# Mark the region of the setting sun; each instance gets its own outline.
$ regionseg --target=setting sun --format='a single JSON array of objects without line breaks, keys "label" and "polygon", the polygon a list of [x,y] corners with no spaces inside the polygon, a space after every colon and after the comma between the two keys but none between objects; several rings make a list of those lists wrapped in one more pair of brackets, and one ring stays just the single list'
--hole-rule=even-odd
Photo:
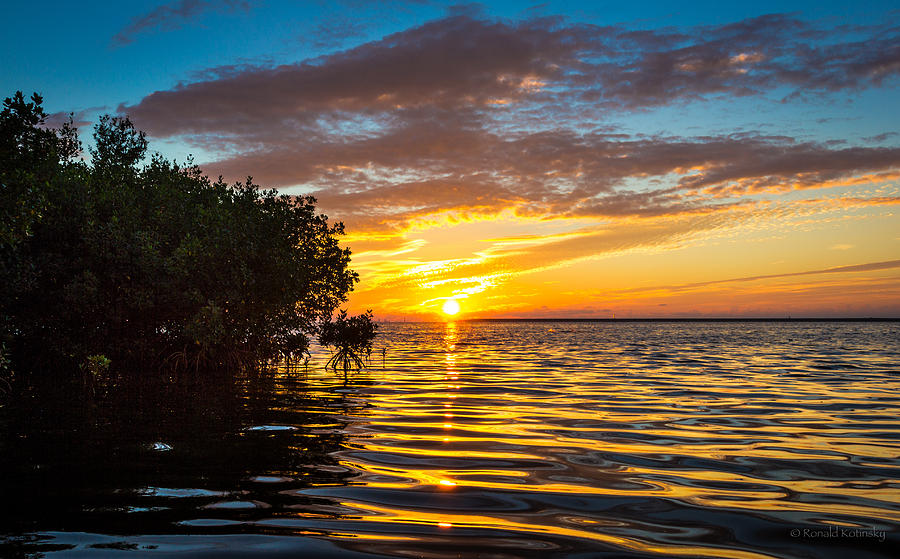
[{"label": "setting sun", "polygon": [[443,305],[442,310],[445,314],[450,315],[456,315],[460,310],[460,306],[456,299],[448,299]]}]

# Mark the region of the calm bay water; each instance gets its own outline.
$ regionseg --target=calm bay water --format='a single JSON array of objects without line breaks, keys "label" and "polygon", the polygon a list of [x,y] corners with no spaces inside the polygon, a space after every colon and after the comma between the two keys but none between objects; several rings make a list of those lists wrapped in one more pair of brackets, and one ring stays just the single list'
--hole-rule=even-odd
[{"label": "calm bay water", "polygon": [[900,531],[900,323],[784,323],[770,322],[688,323],[462,322],[382,325],[370,369],[344,377],[319,368],[328,354],[320,352],[308,368],[242,379],[238,386],[152,387],[124,390],[99,385],[90,401],[52,407],[36,394],[3,410],[0,557],[126,557],[135,553],[172,557],[312,556],[461,557],[895,557]]}]

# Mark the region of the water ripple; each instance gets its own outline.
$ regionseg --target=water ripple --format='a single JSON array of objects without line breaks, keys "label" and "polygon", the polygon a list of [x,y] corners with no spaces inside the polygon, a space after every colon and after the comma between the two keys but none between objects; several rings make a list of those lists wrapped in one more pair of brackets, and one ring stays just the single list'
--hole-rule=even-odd
[{"label": "water ripple", "polygon": [[[279,371],[261,391],[249,383],[234,414],[223,413],[221,400],[199,410],[133,418],[121,432],[95,434],[57,456],[23,438],[19,452],[32,464],[15,474],[29,489],[9,494],[23,503],[35,501],[36,486],[52,507],[16,505],[27,528],[0,548],[53,553],[164,549],[174,554],[215,553],[216,545],[231,545],[243,555],[316,553],[365,557],[711,557],[890,557],[896,548],[900,526],[900,331],[896,323],[534,323],[385,324],[370,369],[344,379],[311,363],[308,371]],[[65,468],[75,467],[79,476],[65,476]]]}]

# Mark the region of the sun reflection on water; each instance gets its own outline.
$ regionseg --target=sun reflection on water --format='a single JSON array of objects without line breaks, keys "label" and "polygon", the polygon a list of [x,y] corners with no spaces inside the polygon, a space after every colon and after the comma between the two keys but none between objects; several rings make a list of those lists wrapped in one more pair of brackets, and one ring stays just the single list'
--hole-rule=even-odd
[{"label": "sun reflection on water", "polygon": [[[856,375],[850,392],[841,373],[818,373],[810,366],[826,343],[809,335],[802,341],[778,341],[771,330],[758,332],[758,347],[727,332],[622,332],[590,325],[513,325],[446,322],[428,347],[429,327],[392,339],[416,348],[393,372],[388,384],[396,390],[381,390],[371,401],[373,408],[364,448],[395,467],[394,479],[359,477],[366,487],[389,492],[393,506],[366,503],[371,521],[460,527],[545,537],[596,543],[599,549],[630,549],[652,554],[721,557],[778,557],[784,543],[741,540],[733,522],[757,522],[774,532],[787,525],[822,525],[832,521],[889,527],[900,525],[900,499],[882,488],[897,485],[899,444],[872,431],[858,412],[868,409],[883,419],[879,429],[900,436],[900,427],[890,414],[900,411],[900,400],[886,389],[884,372],[898,349],[858,337],[859,354],[867,355],[870,374]],[[729,543],[697,545],[697,540],[724,529]],[[879,478],[874,487],[852,486],[851,479]],[[354,466],[362,472],[374,471],[362,456]],[[428,488],[441,487],[444,501],[434,501]],[[691,516],[699,525],[686,526],[677,519]]]}]

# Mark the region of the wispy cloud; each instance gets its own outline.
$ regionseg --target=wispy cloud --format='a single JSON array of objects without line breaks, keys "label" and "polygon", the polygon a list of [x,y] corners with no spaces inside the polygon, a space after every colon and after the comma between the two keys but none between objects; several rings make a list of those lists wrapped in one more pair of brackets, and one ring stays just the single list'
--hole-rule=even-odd
[{"label": "wispy cloud", "polygon": [[360,21],[347,16],[324,20],[316,24],[312,31],[301,39],[318,51],[329,50],[344,46],[348,41],[362,37],[370,29],[372,24]]},{"label": "wispy cloud", "polygon": [[[361,219],[369,225],[401,226],[417,216],[441,212],[499,213],[511,209],[522,215],[602,218],[702,213],[733,204],[740,198],[761,194],[891,181],[900,176],[900,148],[856,148],[834,149],[822,144],[795,141],[789,138],[756,136],[694,138],[660,137],[645,139],[597,134],[578,135],[567,131],[501,136],[487,131],[408,123],[404,128],[373,138],[285,147],[277,151],[243,154],[215,164],[219,172],[238,177],[241,169],[261,169],[260,178],[265,184],[285,185],[305,183],[326,207],[350,220]],[[632,190],[630,180],[654,181],[659,187]]]},{"label": "wispy cloud", "polygon": [[[655,216],[621,217],[602,221],[586,220],[544,220],[537,217],[525,218],[537,231],[543,224],[562,232],[540,233],[484,238],[469,244],[470,253],[459,253],[453,258],[435,258],[423,237],[428,235],[428,227],[415,227],[390,237],[350,239],[356,268],[365,276],[360,301],[374,296],[393,298],[393,312],[415,313],[429,310],[421,303],[449,296],[478,299],[477,307],[486,313],[493,307],[507,314],[519,306],[531,314],[535,309],[524,286],[533,285],[526,278],[561,269],[591,269],[598,260],[638,254],[656,254],[749,238],[777,238],[805,228],[808,224],[838,218],[849,208],[870,207],[868,199],[835,198],[815,201],[775,202],[762,201],[709,208],[704,212],[676,212]],[[795,291],[802,288],[805,278],[824,289],[822,281],[814,276],[849,276],[853,274],[885,272],[900,267],[900,261],[883,261],[864,264],[731,278],[698,282],[624,289],[607,287],[598,292],[582,292],[571,295],[584,317],[588,301],[620,301],[671,297],[713,292],[726,294],[715,298],[715,306],[730,305],[727,293],[748,297],[751,291]],[[755,302],[769,313],[781,296]],[[515,217],[507,212],[496,221],[498,230]],[[882,286],[879,292],[870,292],[870,301],[894,292]],[[815,288],[809,287],[808,303],[813,306]],[[685,304],[673,306],[673,312],[684,312]],[[549,292],[532,293],[537,298],[547,298]],[[555,316],[562,316],[561,307],[553,306]],[[643,315],[659,315],[650,308]],[[883,203],[890,203],[891,197],[884,197]],[[752,285],[749,291],[740,285]]]},{"label": "wispy cloud", "polygon": [[[472,255],[448,260],[423,259],[413,251],[406,252],[404,260],[388,257],[362,260],[361,269],[367,273],[366,289],[382,290],[393,289],[403,292],[429,289],[440,286],[442,291],[458,293],[474,284],[496,286],[506,283],[513,277],[564,267],[583,260],[604,258],[629,252],[662,250],[686,243],[698,242],[712,235],[720,236],[729,230],[747,226],[764,215],[768,220],[784,214],[783,210],[762,205],[754,207],[734,207],[706,214],[687,214],[640,218],[600,225],[586,225],[568,232],[488,239],[481,241],[482,248]],[[390,247],[413,248],[396,238]]]},{"label": "wispy cloud", "polygon": [[900,135],[896,132],[888,132],[880,134],[874,136],[862,138],[864,142],[875,143],[882,143],[891,138]]},{"label": "wispy cloud", "polygon": [[742,277],[677,285],[672,285],[643,288],[633,291],[648,291],[661,290],[672,291],[691,290],[721,284],[745,282],[753,282],[763,280],[827,274],[836,274],[879,271],[900,268],[900,260],[885,261],[869,263],[795,272]]},{"label": "wispy cloud", "polygon": [[[580,292],[574,295],[585,301],[595,301],[605,307],[606,317],[615,309],[627,310],[635,316],[661,316],[659,306],[662,301],[668,308],[662,316],[747,316],[776,317],[789,315],[822,317],[837,316],[897,316],[900,287],[896,274],[891,275],[891,271],[900,268],[900,261],[895,260],[784,273],[741,277],[699,282],[618,289],[606,289],[601,292]],[[553,310],[556,315],[591,315],[592,306],[578,305],[572,309]]]},{"label": "wispy cloud", "polygon": [[68,122],[71,116],[73,125],[77,128],[85,128],[92,125],[92,121],[91,116],[108,109],[108,107],[100,106],[74,111],[67,112],[63,111],[57,112],[48,115],[45,120],[44,125],[49,128],[60,128],[64,123]]},{"label": "wispy cloud", "polygon": [[141,16],[136,17],[125,27],[118,32],[111,40],[112,46],[117,47],[123,46],[133,42],[136,35],[151,31],[170,31],[180,28],[197,20],[207,12],[231,12],[239,10],[248,11],[252,8],[252,4],[245,0],[176,0],[162,5]]}]

